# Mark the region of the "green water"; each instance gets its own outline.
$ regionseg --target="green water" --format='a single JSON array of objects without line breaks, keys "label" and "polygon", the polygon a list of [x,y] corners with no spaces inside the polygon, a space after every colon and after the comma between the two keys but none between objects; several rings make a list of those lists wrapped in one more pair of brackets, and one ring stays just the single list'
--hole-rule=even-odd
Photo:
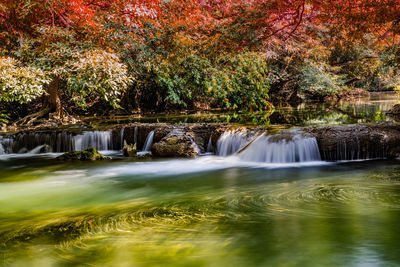
[{"label": "green water", "polygon": [[387,266],[400,264],[400,161],[375,161],[344,163],[318,163],[314,166],[261,164],[249,165],[215,157],[203,157],[193,160],[119,160],[84,163],[61,163],[46,155],[27,158],[1,158],[0,166],[0,265],[11,266],[274,266]]},{"label": "green water", "polygon": [[199,112],[192,114],[167,114],[120,116],[82,118],[83,121],[95,127],[107,127],[111,124],[122,124],[138,122],[145,123],[167,122],[168,123],[200,123],[204,122],[213,123],[217,122],[224,123],[237,123],[249,125],[267,124],[280,126],[285,125],[307,126],[312,125],[367,123],[389,121],[392,119],[384,114],[391,109],[395,103],[399,102],[399,96],[394,92],[379,92],[377,93],[370,93],[370,96],[357,99],[339,101],[329,103],[311,102],[307,102],[292,106],[276,106],[273,115],[266,120],[263,112],[246,113],[225,111],[223,112]]}]

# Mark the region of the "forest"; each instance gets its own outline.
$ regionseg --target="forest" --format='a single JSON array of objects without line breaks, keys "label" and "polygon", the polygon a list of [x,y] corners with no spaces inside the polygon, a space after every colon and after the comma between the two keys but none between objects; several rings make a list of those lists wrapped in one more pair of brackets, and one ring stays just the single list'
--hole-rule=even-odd
[{"label": "forest", "polygon": [[49,267],[78,266],[186,266],[285,266],[400,266],[400,0],[0,0],[0,267],[17,266]]},{"label": "forest", "polygon": [[114,1],[94,0],[24,1],[4,0],[0,5],[0,78],[1,120],[6,123],[10,121],[22,126],[31,126],[40,118],[53,119],[61,123],[71,123],[73,117],[97,114],[127,114],[157,112],[177,112],[185,110],[235,110],[243,112],[264,111],[267,118],[272,113],[275,105],[299,103],[308,100],[326,101],[361,94],[365,91],[379,91],[396,90],[399,86],[400,50],[398,34],[400,30],[398,12],[400,3],[396,0],[373,1],[268,0],[193,0],[149,0],[145,1],[121,0]]}]

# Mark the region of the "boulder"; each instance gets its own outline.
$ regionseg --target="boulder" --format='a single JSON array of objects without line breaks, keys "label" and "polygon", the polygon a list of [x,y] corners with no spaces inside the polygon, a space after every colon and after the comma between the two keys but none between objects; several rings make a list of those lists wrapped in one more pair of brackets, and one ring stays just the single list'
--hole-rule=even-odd
[{"label": "boulder", "polygon": [[192,158],[196,157],[199,153],[199,149],[195,142],[194,142],[193,138],[186,134],[185,130],[181,128],[174,129],[158,142],[153,144],[152,149],[152,153],[154,156],[167,157],[179,157]]},{"label": "boulder", "polygon": [[385,114],[387,115],[394,118],[396,121],[399,120],[400,120],[400,104],[396,104]]},{"label": "boulder", "polygon": [[91,147],[90,146],[87,150],[83,151],[79,151],[67,152],[56,158],[59,160],[73,160],[88,161],[103,160],[107,158],[103,155],[97,152],[97,150]]}]

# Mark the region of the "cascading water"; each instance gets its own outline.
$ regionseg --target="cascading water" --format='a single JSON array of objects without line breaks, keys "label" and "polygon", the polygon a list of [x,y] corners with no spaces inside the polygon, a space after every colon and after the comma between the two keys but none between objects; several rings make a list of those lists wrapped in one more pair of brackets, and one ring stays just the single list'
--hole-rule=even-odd
[{"label": "cascading water", "polygon": [[208,143],[206,152],[210,153],[214,152],[214,149],[212,143],[212,139],[210,135],[209,142]]},{"label": "cascading water", "polygon": [[218,141],[217,147],[218,155],[223,156],[228,156],[234,154],[242,160],[252,162],[279,163],[288,163],[301,162],[320,161],[321,159],[317,141],[314,137],[307,137],[299,133],[291,132],[266,136],[267,135],[256,135],[249,133],[245,130],[229,131],[224,133]]},{"label": "cascading water", "polygon": [[351,139],[337,140],[336,145],[329,147],[323,147],[321,153],[324,160],[334,161],[349,160],[358,160],[379,159],[383,159],[387,157],[387,153],[386,152],[387,148],[385,144],[381,144],[376,140],[364,138],[361,141],[357,136]]},{"label": "cascading water", "polygon": [[275,163],[288,163],[301,162],[320,161],[321,159],[317,142],[314,137],[305,137],[300,134],[290,135],[278,135],[265,136],[261,136],[247,147],[238,153],[239,158],[244,161],[258,162]]},{"label": "cascading water", "polygon": [[4,137],[0,136],[0,155],[5,154],[5,152],[4,148],[2,144],[3,138]]},{"label": "cascading water", "polygon": [[244,130],[240,129],[238,130],[234,130],[226,131],[222,134],[217,143],[217,154],[220,156],[228,156],[234,154],[247,144],[254,138],[254,134],[250,133],[245,129]]},{"label": "cascading water", "polygon": [[138,142],[137,138],[138,140],[138,127],[135,127],[134,130],[134,144],[137,144]]},{"label": "cascading water", "polygon": [[123,149],[124,145],[124,133],[125,129],[123,126],[120,131],[120,141],[121,149]]},{"label": "cascading water", "polygon": [[151,131],[147,136],[144,144],[142,152],[151,152],[151,147],[153,143],[154,133],[154,131]]},{"label": "cascading water", "polygon": [[88,131],[78,135],[75,135],[69,132],[26,132],[8,136],[0,136],[0,154],[19,153],[27,153],[34,154],[50,152],[66,152],[71,151],[84,150],[89,147],[93,147],[98,150],[109,150],[113,149],[112,131],[94,131],[90,132]]},{"label": "cascading water", "polygon": [[73,146],[75,151],[78,151],[85,150],[89,147],[93,147],[97,150],[110,150],[113,148],[112,139],[112,132],[110,131],[93,131],[89,132],[83,132],[82,134],[74,136],[73,141],[74,146]]},{"label": "cascading water", "polygon": [[64,132],[25,132],[23,133],[19,133],[8,138],[4,138],[2,142],[4,148],[6,153],[21,153],[31,151],[36,148],[45,144],[49,146],[51,151],[56,152],[64,152],[73,150],[73,137],[72,133]]}]

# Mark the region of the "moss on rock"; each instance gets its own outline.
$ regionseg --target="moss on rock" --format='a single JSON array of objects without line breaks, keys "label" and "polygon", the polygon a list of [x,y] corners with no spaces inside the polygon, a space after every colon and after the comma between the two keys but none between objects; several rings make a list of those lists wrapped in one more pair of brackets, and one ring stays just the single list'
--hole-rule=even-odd
[{"label": "moss on rock", "polygon": [[95,149],[91,147],[87,148],[89,149],[83,151],[79,151],[67,152],[56,158],[59,160],[77,160],[86,161],[103,160],[106,158],[105,157]]}]

